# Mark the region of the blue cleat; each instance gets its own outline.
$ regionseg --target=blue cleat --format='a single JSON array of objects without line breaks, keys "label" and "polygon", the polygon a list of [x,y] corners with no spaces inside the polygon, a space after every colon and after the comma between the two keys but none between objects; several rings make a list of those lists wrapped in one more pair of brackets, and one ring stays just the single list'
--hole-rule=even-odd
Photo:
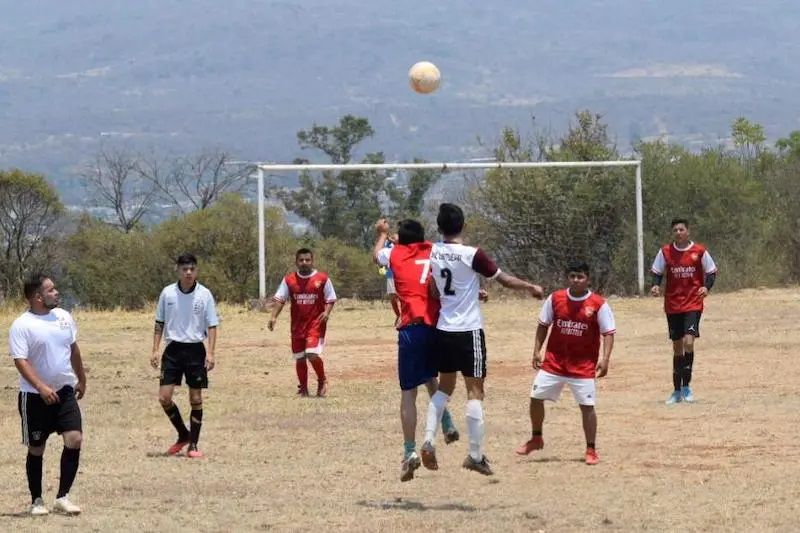
[{"label": "blue cleat", "polygon": [[688,385],[682,387],[681,393],[683,401],[689,403],[693,403],[695,400],[691,389]]},{"label": "blue cleat", "polygon": [[681,391],[677,390],[676,389],[666,401],[665,404],[668,405],[673,405],[681,402],[683,398],[682,397]]}]

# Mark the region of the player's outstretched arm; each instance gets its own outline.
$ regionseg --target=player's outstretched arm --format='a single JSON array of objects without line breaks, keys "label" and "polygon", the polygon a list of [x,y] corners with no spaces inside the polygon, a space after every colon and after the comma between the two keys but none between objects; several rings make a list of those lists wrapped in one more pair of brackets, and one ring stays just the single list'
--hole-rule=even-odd
[{"label": "player's outstretched arm", "polygon": [[388,238],[389,224],[385,218],[381,218],[375,223],[376,241],[373,250],[373,260],[376,264],[380,264],[378,256],[381,250],[383,249]]},{"label": "player's outstretched arm", "polygon": [[495,279],[502,285],[507,288],[529,292],[534,297],[538,299],[542,298],[544,293],[542,287],[528,282],[501,271]]}]

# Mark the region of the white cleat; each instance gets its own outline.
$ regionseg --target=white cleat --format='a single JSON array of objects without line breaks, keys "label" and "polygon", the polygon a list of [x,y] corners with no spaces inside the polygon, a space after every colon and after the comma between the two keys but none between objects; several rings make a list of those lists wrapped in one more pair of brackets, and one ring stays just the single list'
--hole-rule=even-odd
[{"label": "white cleat", "polygon": [[32,516],[42,516],[50,514],[44,503],[42,498],[36,498],[30,508],[29,513]]},{"label": "white cleat", "polygon": [[53,506],[53,511],[69,515],[76,515],[80,514],[81,510],[78,506],[74,504],[69,500],[68,495],[64,495],[66,496],[56,499]]}]

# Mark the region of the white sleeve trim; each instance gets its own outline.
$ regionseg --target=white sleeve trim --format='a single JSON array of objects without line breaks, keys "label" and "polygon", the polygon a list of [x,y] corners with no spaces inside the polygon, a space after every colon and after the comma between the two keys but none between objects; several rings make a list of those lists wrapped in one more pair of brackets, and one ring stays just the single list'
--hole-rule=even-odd
[{"label": "white sleeve trim", "polygon": [[336,301],[337,297],[333,286],[329,277],[324,286],[324,296],[327,303],[332,303]]},{"label": "white sleeve trim", "polygon": [[716,273],[717,268],[713,259],[706,249],[702,257],[702,264],[703,270],[705,274],[709,274]]},{"label": "white sleeve trim", "polygon": [[666,268],[666,262],[663,254],[663,250],[660,249],[653,262],[651,269],[652,272],[657,275],[663,275]]},{"label": "white sleeve trim", "polygon": [[604,303],[598,311],[598,324],[602,335],[611,335],[616,333],[615,319],[610,307],[607,303]]},{"label": "white sleeve trim", "polygon": [[275,300],[279,302],[285,302],[289,299],[290,295],[288,285],[285,278],[283,278],[273,298]]}]

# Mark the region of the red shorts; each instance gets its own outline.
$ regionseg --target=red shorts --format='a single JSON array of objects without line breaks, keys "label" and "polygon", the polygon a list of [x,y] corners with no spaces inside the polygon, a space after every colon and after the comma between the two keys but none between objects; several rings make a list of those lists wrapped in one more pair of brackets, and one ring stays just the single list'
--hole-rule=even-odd
[{"label": "red shorts", "polygon": [[319,355],[322,353],[324,345],[324,337],[316,336],[307,336],[309,337],[292,338],[291,345],[294,358],[299,359],[309,354]]}]

